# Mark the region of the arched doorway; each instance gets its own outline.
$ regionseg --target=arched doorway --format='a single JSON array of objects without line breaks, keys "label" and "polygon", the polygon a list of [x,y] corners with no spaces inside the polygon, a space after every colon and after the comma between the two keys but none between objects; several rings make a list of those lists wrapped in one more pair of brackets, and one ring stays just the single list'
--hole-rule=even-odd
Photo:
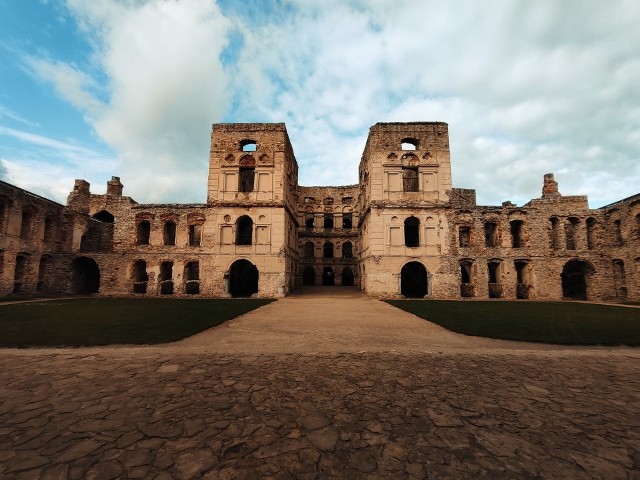
[{"label": "arched doorway", "polygon": [[349,267],[345,267],[342,272],[342,285],[345,286],[353,286],[354,284],[354,275],[352,269]]},{"label": "arched doorway", "polygon": [[78,257],[72,261],[72,293],[82,295],[96,293],[99,291],[100,283],[100,271],[96,262],[92,259],[88,257]]},{"label": "arched doorway", "polygon": [[404,265],[401,271],[401,294],[408,298],[422,298],[427,294],[428,286],[427,269],[419,262],[414,261]]},{"label": "arched doorway", "polygon": [[592,272],[592,267],[586,262],[578,260],[571,260],[565,264],[561,275],[563,296],[569,298],[576,300],[587,300],[587,284],[586,280],[588,275]]},{"label": "arched doorway", "polygon": [[334,273],[332,268],[330,267],[325,267],[323,271],[322,280],[322,285],[325,286],[332,286],[335,284]]},{"label": "arched doorway", "polygon": [[313,267],[309,266],[303,270],[303,285],[315,285],[315,270]]},{"label": "arched doorway", "polygon": [[229,293],[234,297],[247,297],[258,292],[258,282],[259,274],[256,266],[247,260],[241,259],[233,263],[229,270]]}]

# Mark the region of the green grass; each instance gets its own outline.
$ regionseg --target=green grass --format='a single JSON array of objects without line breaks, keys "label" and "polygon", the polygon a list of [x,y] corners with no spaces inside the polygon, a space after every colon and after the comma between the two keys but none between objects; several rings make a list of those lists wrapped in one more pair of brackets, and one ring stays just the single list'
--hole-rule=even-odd
[{"label": "green grass", "polygon": [[578,345],[623,345],[636,346],[640,345],[640,309],[580,303],[540,302],[516,302],[417,300],[393,300],[388,303],[453,331],[468,335],[504,339],[555,344]]},{"label": "green grass", "polygon": [[61,346],[91,346],[121,344],[154,344],[170,342],[182,339],[217,325],[273,301],[268,299],[103,299],[77,299],[15,304],[0,306],[0,347]]}]

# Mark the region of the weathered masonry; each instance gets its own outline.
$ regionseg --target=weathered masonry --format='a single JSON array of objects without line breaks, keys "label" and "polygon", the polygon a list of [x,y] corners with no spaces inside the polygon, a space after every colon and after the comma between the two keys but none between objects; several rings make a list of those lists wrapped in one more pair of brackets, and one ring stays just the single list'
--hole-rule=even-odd
[{"label": "weathered masonry", "polygon": [[117,176],[108,181],[106,194],[91,194],[89,183],[77,179],[65,206],[0,181],[0,295],[90,294],[148,296],[283,296],[303,285],[354,285],[375,297],[460,298],[640,300],[640,194],[597,209],[589,209],[586,196],[561,196],[552,174],[545,175],[541,196],[523,205],[477,206],[474,190],[453,188],[447,124],[439,122],[379,123],[371,127],[360,164],[358,185],[327,187],[298,186],[298,165],[284,124],[214,124],[212,131],[206,204],[139,204],[123,194],[123,185]]}]

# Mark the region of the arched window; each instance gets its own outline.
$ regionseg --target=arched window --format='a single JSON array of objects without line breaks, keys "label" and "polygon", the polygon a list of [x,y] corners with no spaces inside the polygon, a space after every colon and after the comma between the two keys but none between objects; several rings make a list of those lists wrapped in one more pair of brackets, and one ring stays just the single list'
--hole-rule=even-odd
[{"label": "arched window", "polygon": [[150,222],[147,220],[142,220],[137,224],[137,228],[136,245],[149,245],[150,241]]},{"label": "arched window", "polygon": [[324,225],[323,225],[325,229],[332,229],[334,225],[333,214],[334,213],[325,213],[324,216]]},{"label": "arched window", "polygon": [[314,224],[315,221],[314,216],[313,214],[307,214],[305,220],[305,224],[306,228],[310,228],[310,229],[314,228],[315,225]]},{"label": "arched window", "polygon": [[418,147],[418,140],[413,138],[404,138],[401,142],[401,149],[404,151],[412,151],[417,149]]},{"label": "arched window", "polygon": [[171,246],[176,244],[176,223],[172,221],[167,221],[164,226],[163,235],[163,244]]},{"label": "arched window", "polygon": [[560,221],[557,217],[553,217],[550,219],[551,227],[551,245],[553,249],[561,249],[561,238],[560,225]]},{"label": "arched window", "polygon": [[323,247],[323,257],[326,258],[333,258],[334,254],[334,244],[331,242],[326,242]]},{"label": "arched window", "polygon": [[304,251],[303,253],[305,258],[312,258],[315,256],[314,251],[314,243],[309,241],[304,244]]},{"label": "arched window", "polygon": [[405,245],[408,247],[414,248],[419,246],[419,232],[420,222],[418,218],[411,216],[404,221],[404,229]]},{"label": "arched window", "polygon": [[31,231],[33,226],[34,212],[30,209],[23,209],[22,214],[20,234],[20,239],[29,239],[31,235]]},{"label": "arched window", "polygon": [[565,246],[567,250],[576,250],[576,241],[577,227],[579,224],[579,219],[574,217],[569,217],[565,222],[564,229],[565,227]]},{"label": "arched window", "polygon": [[101,210],[91,217],[95,219],[105,223],[114,223],[115,219],[115,218],[111,213],[106,210]]},{"label": "arched window", "polygon": [[353,248],[351,242],[345,242],[342,247],[342,254],[343,258],[352,258],[353,256]]},{"label": "arched window", "polygon": [[587,248],[592,250],[596,245],[596,233],[597,221],[591,217],[586,220]]},{"label": "arched window", "polygon": [[503,290],[502,286],[501,271],[501,263],[497,261],[491,261],[487,263],[488,275],[488,282],[489,298],[501,298]]},{"label": "arched window", "polygon": [[255,167],[256,163],[255,159],[250,155],[246,155],[240,159],[240,161],[238,191],[245,193],[253,192],[254,190]]},{"label": "arched window", "polygon": [[253,222],[250,217],[245,215],[238,218],[236,225],[236,245],[252,245],[252,240]]},{"label": "arched window", "polygon": [[346,212],[344,213],[343,214],[343,228],[346,229],[352,229],[353,217],[351,212]]},{"label": "arched window", "polygon": [[473,260],[469,259],[465,259],[460,262],[460,283],[461,281],[460,289],[462,297],[475,297],[475,284],[473,276]]}]

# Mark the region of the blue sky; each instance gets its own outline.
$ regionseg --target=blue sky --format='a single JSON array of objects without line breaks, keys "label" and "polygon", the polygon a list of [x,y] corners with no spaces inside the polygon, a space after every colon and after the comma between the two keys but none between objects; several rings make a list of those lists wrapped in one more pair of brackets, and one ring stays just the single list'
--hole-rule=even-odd
[{"label": "blue sky", "polygon": [[339,185],[356,183],[358,165],[369,127],[379,121],[443,121],[449,123],[454,187],[476,188],[480,204],[497,204],[508,199],[520,204],[540,195],[543,173],[555,172],[562,194],[588,194],[593,208],[640,192],[640,1],[547,0],[425,1],[346,0],[223,0],[0,0],[0,178],[63,203],[76,178],[88,179],[95,193],[102,193],[112,175],[120,176],[127,194],[140,202],[205,202],[210,127],[215,122],[285,122],[295,150],[302,185]]}]

